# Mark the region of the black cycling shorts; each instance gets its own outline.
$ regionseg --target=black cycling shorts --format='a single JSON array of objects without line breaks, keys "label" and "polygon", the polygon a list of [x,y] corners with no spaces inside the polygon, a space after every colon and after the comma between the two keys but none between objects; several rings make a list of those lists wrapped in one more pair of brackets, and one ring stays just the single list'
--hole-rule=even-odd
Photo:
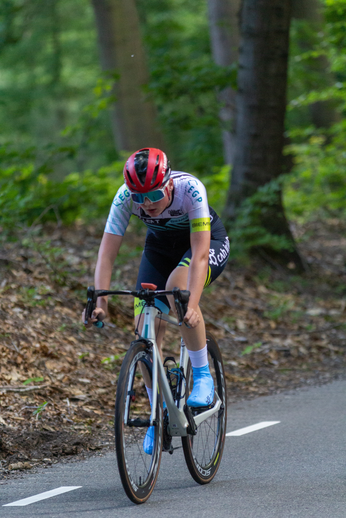
[{"label": "black cycling shorts", "polygon": [[[141,283],[151,283],[156,285],[158,290],[164,290],[168,279],[172,271],[178,266],[189,267],[192,255],[191,248],[186,251],[180,247],[153,247],[146,243],[139,269],[136,287],[138,291],[141,287]],[[211,239],[209,254],[209,265],[204,287],[209,286],[221,273],[225,267],[229,256],[229,241],[227,237],[222,240],[215,240]],[[164,313],[168,314],[170,307],[166,296],[155,298],[155,305]],[[134,310],[135,316],[141,313],[144,302],[137,298],[134,299]]]}]

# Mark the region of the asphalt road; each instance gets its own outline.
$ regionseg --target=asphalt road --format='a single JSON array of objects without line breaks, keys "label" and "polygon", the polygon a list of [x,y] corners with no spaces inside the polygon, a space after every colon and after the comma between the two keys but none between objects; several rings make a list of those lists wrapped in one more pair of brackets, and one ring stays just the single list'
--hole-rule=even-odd
[{"label": "asphalt road", "polygon": [[[346,518],[346,381],[338,381],[331,384],[236,404],[229,406],[228,433],[263,422],[280,422],[242,435],[227,436],[224,456],[218,474],[211,484],[201,487],[193,481],[185,465],[181,448],[172,455],[163,454],[158,482],[149,501],[141,506],[134,505],[127,498],[122,488],[116,467],[115,454],[109,454],[84,461],[57,465],[0,485],[0,516],[21,518],[102,517],[147,517],[172,516],[246,518]],[[79,487],[62,494],[23,506],[8,506],[7,504],[62,487]]]}]

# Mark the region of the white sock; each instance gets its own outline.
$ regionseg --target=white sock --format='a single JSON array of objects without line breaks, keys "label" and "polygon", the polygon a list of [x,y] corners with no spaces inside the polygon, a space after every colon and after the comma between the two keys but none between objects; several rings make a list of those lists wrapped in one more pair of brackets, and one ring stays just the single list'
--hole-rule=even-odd
[{"label": "white sock", "polygon": [[152,397],[153,397],[152,393],[153,391],[151,390],[153,389],[146,386],[146,389],[150,403],[150,406],[152,406]]},{"label": "white sock", "polygon": [[192,351],[187,349],[190,359],[193,368],[200,368],[205,366],[208,365],[208,357],[207,344],[205,347],[198,351]]}]

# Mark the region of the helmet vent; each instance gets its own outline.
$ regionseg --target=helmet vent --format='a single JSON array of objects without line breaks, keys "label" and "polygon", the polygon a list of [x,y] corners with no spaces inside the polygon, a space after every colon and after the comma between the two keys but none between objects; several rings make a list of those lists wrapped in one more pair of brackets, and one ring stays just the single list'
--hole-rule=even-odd
[{"label": "helmet vent", "polygon": [[131,177],[128,170],[126,170],[126,173],[128,181],[135,189],[136,187],[136,186]]},{"label": "helmet vent", "polygon": [[159,169],[159,156],[157,156],[157,159],[155,167],[153,174],[152,180],[151,182],[151,186],[153,186],[156,181]]},{"label": "helmet vent", "polygon": [[137,177],[142,186],[144,186],[146,178],[148,162],[149,153],[149,149],[144,149],[136,154],[134,162],[137,175]]}]

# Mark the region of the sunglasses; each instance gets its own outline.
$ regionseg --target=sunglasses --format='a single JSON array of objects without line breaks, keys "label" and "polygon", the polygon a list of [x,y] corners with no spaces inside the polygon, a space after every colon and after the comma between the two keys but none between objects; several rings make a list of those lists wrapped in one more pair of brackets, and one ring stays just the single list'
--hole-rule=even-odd
[{"label": "sunglasses", "polygon": [[139,204],[144,204],[145,198],[149,198],[148,199],[151,203],[155,203],[162,200],[165,196],[165,192],[166,184],[165,186],[159,189],[145,193],[132,193],[131,191],[131,197],[134,203]]}]

